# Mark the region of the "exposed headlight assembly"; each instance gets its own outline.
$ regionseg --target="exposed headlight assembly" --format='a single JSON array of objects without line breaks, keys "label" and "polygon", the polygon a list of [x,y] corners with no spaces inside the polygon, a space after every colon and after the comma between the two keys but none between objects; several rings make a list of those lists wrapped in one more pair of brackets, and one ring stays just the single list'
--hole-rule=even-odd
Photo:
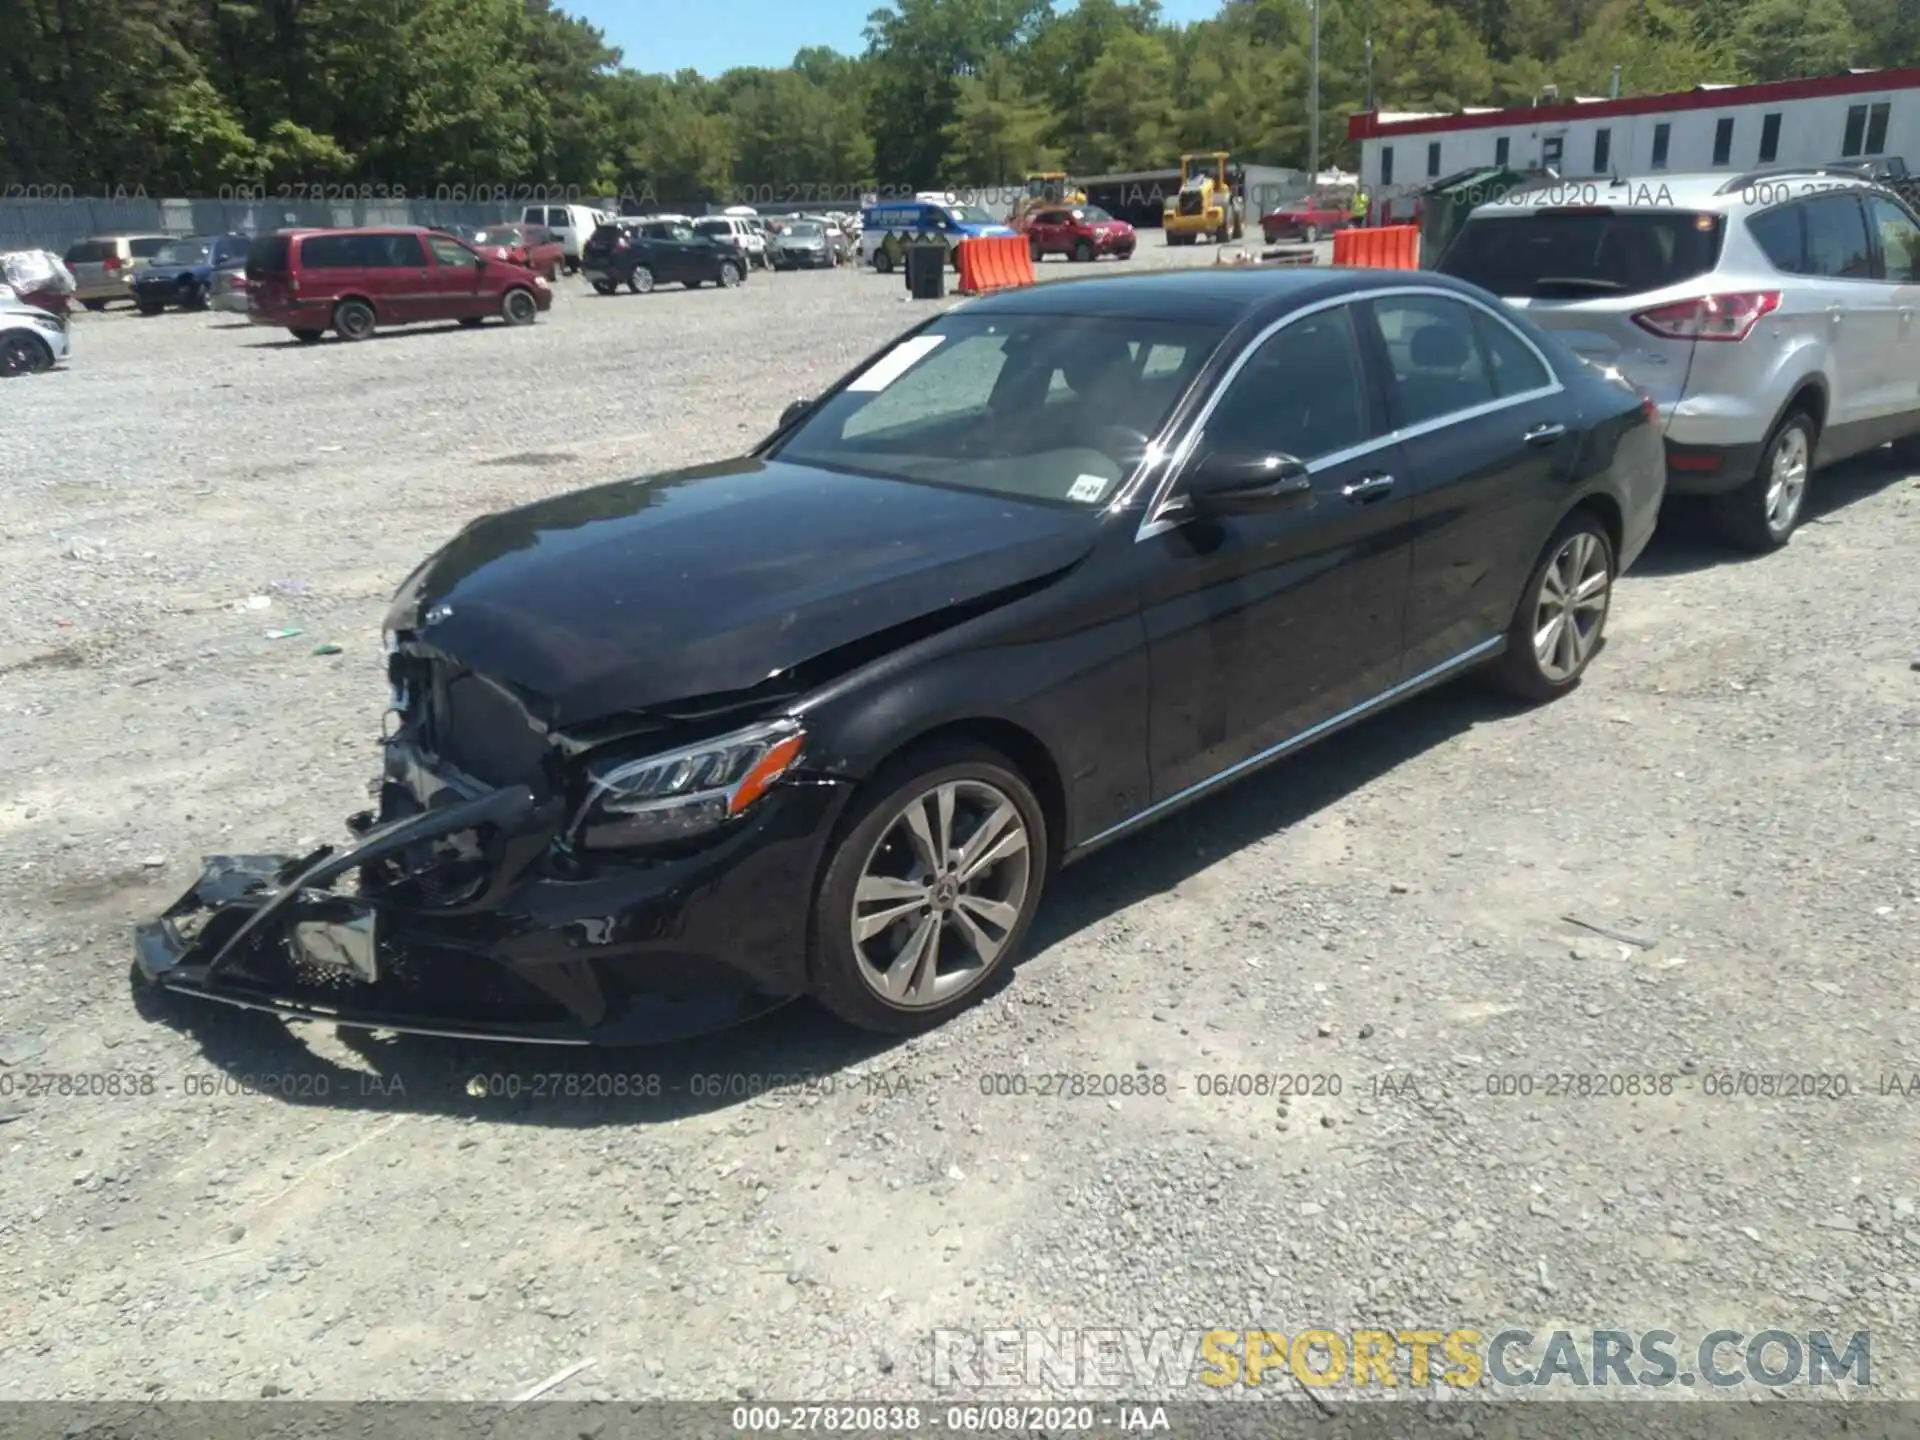
[{"label": "exposed headlight assembly", "polygon": [[683,839],[711,832],[750,808],[800,757],[806,736],[797,722],[785,719],[737,731],[694,746],[632,760],[589,766],[589,792],[569,831],[574,840],[587,849],[631,848]]}]

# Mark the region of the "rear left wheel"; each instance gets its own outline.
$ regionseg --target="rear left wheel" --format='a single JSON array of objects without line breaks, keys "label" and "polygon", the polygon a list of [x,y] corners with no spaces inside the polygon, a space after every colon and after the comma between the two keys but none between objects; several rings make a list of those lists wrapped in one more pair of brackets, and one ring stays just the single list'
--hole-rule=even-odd
[{"label": "rear left wheel", "polygon": [[1499,687],[1527,701],[1546,702],[1576,687],[1601,641],[1609,608],[1615,561],[1612,541],[1596,514],[1581,508],[1565,520],[1548,543],[1529,581],[1507,635],[1507,646],[1491,677]]},{"label": "rear left wheel", "polygon": [[1798,410],[1785,418],[1766,442],[1754,477],[1739,489],[1714,499],[1713,512],[1722,534],[1736,546],[1755,553],[1766,553],[1785,545],[1798,525],[1812,466],[1817,434],[1812,419]]},{"label": "rear left wheel", "polygon": [[934,1027],[977,999],[1018,950],[1040,900],[1049,857],[1045,818],[1031,787],[1004,756],[982,744],[945,742],[903,755],[877,776],[849,819],[820,883],[811,928],[810,960],[817,999],[838,1016],[863,1029],[905,1035]]},{"label": "rear left wheel", "polygon": [[731,262],[723,262],[719,268],[719,284],[725,288],[735,288],[741,283],[741,271]]}]

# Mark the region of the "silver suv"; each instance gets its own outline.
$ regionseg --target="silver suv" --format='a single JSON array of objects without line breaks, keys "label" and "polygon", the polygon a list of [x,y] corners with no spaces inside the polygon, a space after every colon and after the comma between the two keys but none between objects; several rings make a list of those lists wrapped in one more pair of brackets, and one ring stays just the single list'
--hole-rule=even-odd
[{"label": "silver suv", "polygon": [[1723,533],[1741,547],[1764,552],[1786,543],[1798,522],[1812,470],[1892,441],[1909,461],[1920,460],[1920,220],[1894,192],[1850,169],[1778,168],[1745,174],[1552,183],[1506,194],[1476,208],[1435,268],[1493,291],[1596,364],[1616,368],[1652,398],[1665,424],[1669,494],[1709,496]]}]

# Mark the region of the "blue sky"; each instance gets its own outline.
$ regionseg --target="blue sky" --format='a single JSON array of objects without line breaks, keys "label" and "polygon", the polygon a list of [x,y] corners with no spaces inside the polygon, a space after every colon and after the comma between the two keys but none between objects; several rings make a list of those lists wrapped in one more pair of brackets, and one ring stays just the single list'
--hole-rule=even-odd
[{"label": "blue sky", "polygon": [[[737,0],[712,10],[697,4],[667,4],[660,0],[560,0],[559,7],[602,28],[609,42],[623,50],[627,67],[650,72],[670,72],[689,67],[711,76],[736,66],[782,66],[790,63],[796,51],[810,45],[826,45],[849,55],[864,50],[862,34],[867,16],[879,0]],[[1164,16],[1182,22],[1207,17],[1219,11],[1219,0],[1162,0]]]}]

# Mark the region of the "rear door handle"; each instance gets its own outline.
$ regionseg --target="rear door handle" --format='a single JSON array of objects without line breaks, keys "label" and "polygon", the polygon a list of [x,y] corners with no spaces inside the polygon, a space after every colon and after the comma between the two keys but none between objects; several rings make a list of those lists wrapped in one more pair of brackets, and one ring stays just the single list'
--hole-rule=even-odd
[{"label": "rear door handle", "polygon": [[1395,484],[1394,477],[1384,474],[1376,474],[1344,487],[1341,493],[1346,500],[1355,503],[1369,503],[1379,500],[1389,493]]},{"label": "rear door handle", "polygon": [[1526,443],[1530,445],[1545,445],[1553,443],[1563,437],[1567,432],[1566,425],[1559,423],[1543,423],[1527,431],[1524,437]]}]

